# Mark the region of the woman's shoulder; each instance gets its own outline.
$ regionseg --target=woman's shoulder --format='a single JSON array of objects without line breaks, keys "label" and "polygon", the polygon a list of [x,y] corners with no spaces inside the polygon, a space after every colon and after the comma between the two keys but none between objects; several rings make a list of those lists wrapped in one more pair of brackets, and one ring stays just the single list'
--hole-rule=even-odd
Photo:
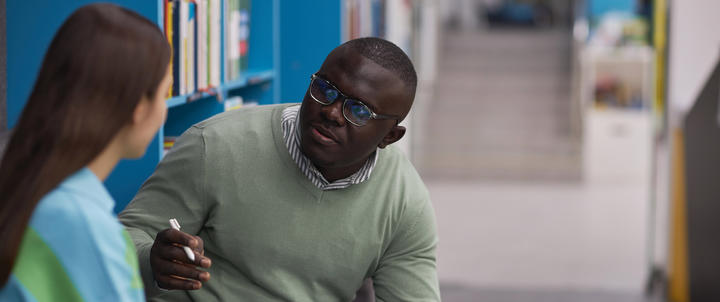
[{"label": "woman's shoulder", "polygon": [[123,244],[122,227],[112,211],[114,203],[102,184],[88,169],[83,169],[65,180],[41,199],[33,212],[29,225],[46,241],[50,244],[56,246],[56,250],[74,253],[81,251],[85,253],[92,252],[103,245],[108,245],[120,248]]},{"label": "woman's shoulder", "polygon": [[[33,213],[29,225],[48,239],[62,243],[74,243],[70,246],[83,241],[117,241],[121,233],[121,226],[110,210],[99,206],[97,200],[90,200],[97,197],[82,192],[78,192],[61,187],[58,187],[47,194],[41,199]],[[69,244],[61,244],[65,247]]]},{"label": "woman's shoulder", "polygon": [[112,218],[111,208],[108,208],[108,203],[112,203],[112,200],[107,200],[107,196],[92,194],[89,188],[79,188],[66,186],[67,182],[64,182],[41,198],[32,215],[31,224],[47,221],[52,222],[56,227],[63,228],[87,228],[91,222],[89,220]]},{"label": "woman's shoulder", "polygon": [[93,211],[93,208],[83,207],[81,203],[83,196],[71,191],[65,190],[57,187],[41,198],[33,212],[30,225],[44,224],[44,222],[51,222],[59,228],[80,228],[87,225],[85,218],[87,215],[83,212]]},{"label": "woman's shoulder", "polygon": [[33,249],[44,249],[49,251],[41,260],[46,261],[48,256],[61,265],[63,272],[84,296],[97,297],[116,292],[113,282],[120,280],[128,284],[132,271],[127,261],[127,253],[130,249],[123,235],[123,228],[111,210],[98,206],[96,201],[90,201],[94,195],[60,186],[44,196],[33,213],[25,238],[36,238],[32,241]]}]

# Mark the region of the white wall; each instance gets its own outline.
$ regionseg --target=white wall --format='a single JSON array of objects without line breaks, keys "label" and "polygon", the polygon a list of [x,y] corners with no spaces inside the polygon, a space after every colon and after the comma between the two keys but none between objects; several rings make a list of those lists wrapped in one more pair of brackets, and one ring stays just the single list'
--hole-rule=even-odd
[{"label": "white wall", "polygon": [[671,154],[673,137],[672,133],[682,125],[683,118],[692,107],[697,97],[707,80],[720,55],[720,19],[717,15],[720,10],[720,0],[669,0],[669,19],[667,98],[670,135],[658,144],[656,166],[657,170],[656,211],[654,250],[653,254],[655,265],[666,266],[669,255],[670,208],[672,184],[671,178],[676,172],[672,171]]},{"label": "white wall", "polygon": [[677,126],[686,112],[691,108],[696,98],[709,76],[712,69],[720,56],[720,9],[720,0],[675,0],[670,3],[669,53],[668,98],[670,121],[673,128]]}]

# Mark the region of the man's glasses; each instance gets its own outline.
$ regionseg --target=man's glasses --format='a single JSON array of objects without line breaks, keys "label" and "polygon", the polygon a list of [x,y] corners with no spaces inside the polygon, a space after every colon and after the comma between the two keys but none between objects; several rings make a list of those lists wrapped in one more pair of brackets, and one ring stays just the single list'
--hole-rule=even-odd
[{"label": "man's glasses", "polygon": [[345,100],[344,101],[342,108],[344,118],[353,125],[360,127],[366,125],[370,119],[394,119],[398,121],[399,117],[395,116],[376,114],[366,105],[360,101],[347,96],[333,85],[315,74],[311,75],[310,95],[315,101],[323,105],[329,105],[333,103],[341,97]]}]

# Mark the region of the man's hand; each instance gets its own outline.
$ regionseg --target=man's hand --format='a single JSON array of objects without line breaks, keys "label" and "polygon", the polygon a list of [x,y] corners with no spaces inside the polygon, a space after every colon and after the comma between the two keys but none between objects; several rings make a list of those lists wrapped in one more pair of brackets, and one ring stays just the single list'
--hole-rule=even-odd
[{"label": "man's hand", "polygon": [[373,282],[371,278],[367,278],[364,282],[362,286],[356,293],[355,300],[354,298],[353,302],[375,302],[375,295],[373,286]]},{"label": "man's hand", "polygon": [[[196,267],[209,268],[211,265],[211,260],[204,256],[203,240],[197,236],[192,236],[186,233],[172,229],[165,229],[157,234],[156,238],[150,252],[150,262],[157,285],[164,289],[196,290],[202,288],[202,282],[206,282],[210,279],[210,275],[207,271],[200,270]],[[195,254],[195,261],[190,261],[181,246],[188,246]]]}]

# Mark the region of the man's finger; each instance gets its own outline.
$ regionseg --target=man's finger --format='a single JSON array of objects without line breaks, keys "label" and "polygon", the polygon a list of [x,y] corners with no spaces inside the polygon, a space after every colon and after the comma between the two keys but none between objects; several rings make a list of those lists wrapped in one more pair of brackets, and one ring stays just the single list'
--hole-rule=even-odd
[{"label": "man's finger", "polygon": [[197,248],[198,244],[197,239],[193,236],[183,232],[177,230],[171,229],[167,229],[158,233],[158,234],[156,239],[163,243],[170,244],[178,244],[189,247],[192,249]]},{"label": "man's finger", "polygon": [[210,278],[210,273],[196,269],[193,265],[187,265],[170,261],[161,260],[161,261],[157,267],[157,274],[166,276],[171,275],[188,279],[192,279],[204,282],[208,281]]},{"label": "man's finger", "polygon": [[193,236],[197,241],[197,245],[193,246],[195,247],[189,247],[193,250],[202,255],[204,254],[204,243],[202,238],[198,236]]},{"label": "man's finger", "polygon": [[195,260],[194,265],[199,266],[204,268],[208,268],[212,265],[212,261],[208,258],[198,253],[195,253]]},{"label": "man's finger", "polygon": [[201,267],[205,268],[209,268],[212,264],[212,260],[196,252],[194,253],[195,257],[194,261],[190,260],[182,247],[178,245],[170,245],[166,246],[158,247],[156,255],[161,259],[169,261],[178,261],[187,264]]},{"label": "man's finger", "polygon": [[[187,256],[184,250],[182,252],[183,255],[181,260],[176,258],[176,260],[180,260],[185,263],[189,265],[197,266],[205,268],[209,268],[211,265],[211,260],[208,258],[197,252],[194,252],[194,261],[191,261]],[[173,252],[176,253],[178,252]]]},{"label": "man's finger", "polygon": [[162,259],[170,261],[179,261],[184,263],[193,264],[199,260],[197,254],[195,255],[196,261],[191,261],[183,249],[181,245],[168,245],[162,247],[158,249],[158,256]]},{"label": "man's finger", "polygon": [[195,280],[186,280],[173,277],[169,276],[157,276],[156,279],[158,286],[164,289],[173,290],[196,290],[202,288],[202,282]]}]

